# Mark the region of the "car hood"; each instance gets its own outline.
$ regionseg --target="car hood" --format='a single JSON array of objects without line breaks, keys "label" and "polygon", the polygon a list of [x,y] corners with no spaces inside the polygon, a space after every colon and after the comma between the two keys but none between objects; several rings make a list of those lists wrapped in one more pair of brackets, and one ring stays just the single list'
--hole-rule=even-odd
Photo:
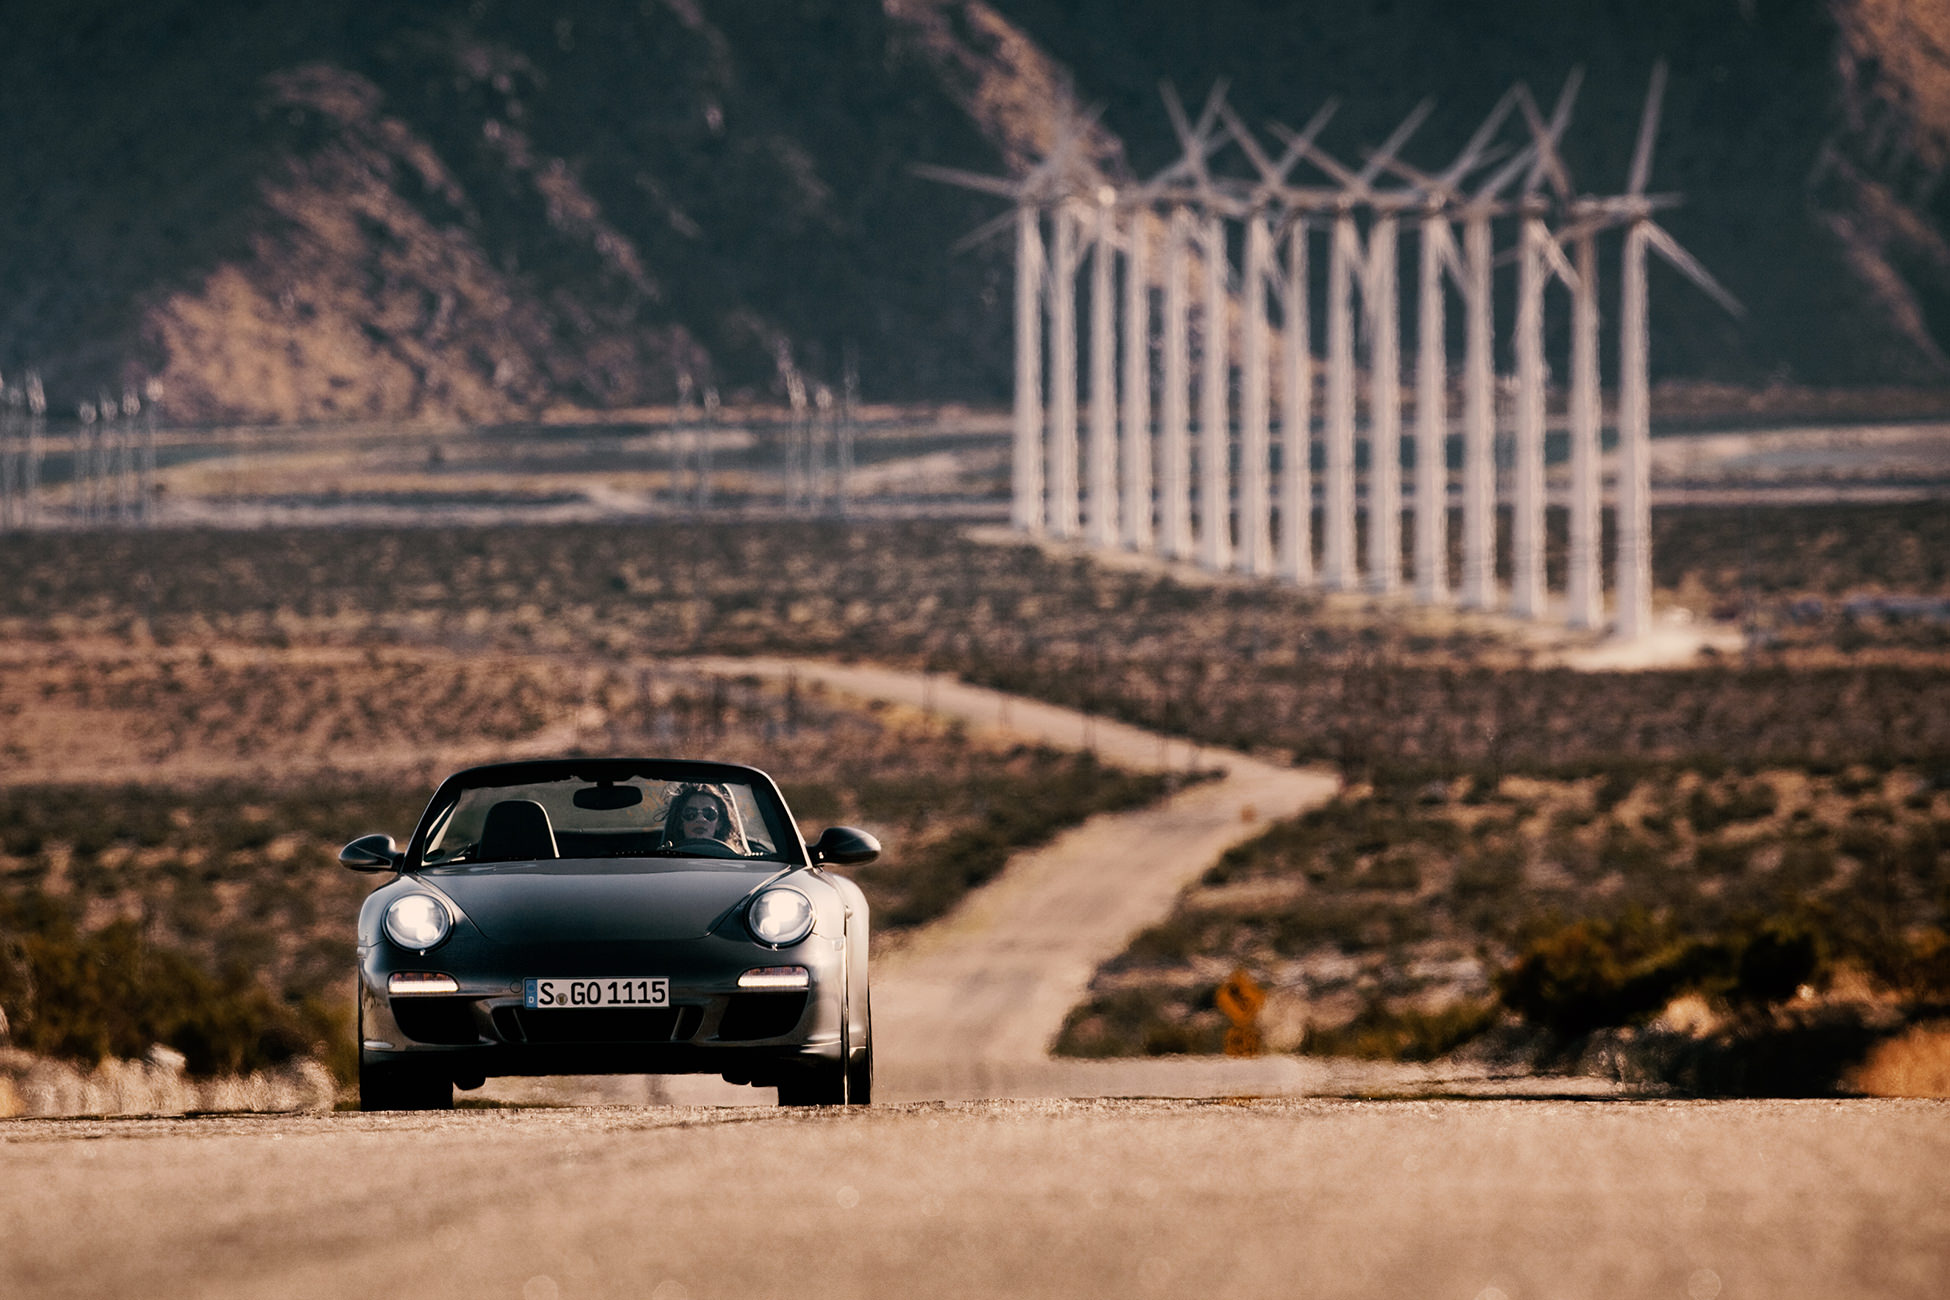
[{"label": "car hood", "polygon": [[430,869],[419,873],[423,881],[446,894],[485,937],[498,942],[652,940],[690,939],[705,936],[732,907],[783,871],[659,862],[620,864],[613,860],[569,861]]}]

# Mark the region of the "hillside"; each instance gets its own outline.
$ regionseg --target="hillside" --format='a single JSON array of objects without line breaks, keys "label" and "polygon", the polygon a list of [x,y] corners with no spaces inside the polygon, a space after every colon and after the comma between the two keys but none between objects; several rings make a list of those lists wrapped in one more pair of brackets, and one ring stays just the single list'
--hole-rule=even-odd
[{"label": "hillside", "polygon": [[914,178],[916,161],[999,171],[1034,154],[1068,78],[1079,101],[1105,104],[1103,146],[1143,174],[1174,152],[1156,84],[1167,77],[1193,95],[1222,75],[1247,119],[1301,121],[1330,93],[1347,104],[1325,143],[1351,159],[1426,94],[1441,107],[1408,155],[1427,164],[1444,159],[1507,84],[1521,77],[1549,95],[1573,64],[1588,72],[1568,159],[1583,186],[1620,187],[1648,67],[1664,54],[1674,73],[1654,185],[1690,196],[1668,224],[1753,310],[1737,323],[1663,272],[1654,282],[1658,373],[1744,383],[1940,383],[1950,378],[1950,203],[1940,183],[1950,151],[1950,16],[1903,0],[1727,0],[1648,9],[1619,0],[1448,7],[1430,0],[1356,0],[1331,7],[1084,0],[651,0],[629,7],[602,0],[409,0],[391,5],[81,0],[61,7],[15,2],[0,62],[10,139],[0,176],[0,378],[38,366],[58,414],[97,389],[161,377],[175,419],[509,418],[544,406],[622,407],[671,399],[680,369],[732,390],[769,391],[781,346],[814,375],[835,377],[849,348],[873,397],[990,400],[1006,394],[1010,361],[1007,247],[951,252],[956,239],[994,213],[993,201]]}]

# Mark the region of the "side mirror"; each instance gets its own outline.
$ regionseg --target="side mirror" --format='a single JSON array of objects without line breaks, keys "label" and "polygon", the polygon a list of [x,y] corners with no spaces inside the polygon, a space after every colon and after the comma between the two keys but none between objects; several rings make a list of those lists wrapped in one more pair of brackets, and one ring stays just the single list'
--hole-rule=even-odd
[{"label": "side mirror", "polygon": [[837,826],[826,829],[815,843],[808,847],[813,865],[859,865],[874,860],[881,853],[881,846],[876,837],[864,831],[849,827]]},{"label": "side mirror", "polygon": [[359,872],[399,871],[404,856],[392,836],[384,834],[369,834],[356,839],[341,849],[338,858],[340,865]]}]

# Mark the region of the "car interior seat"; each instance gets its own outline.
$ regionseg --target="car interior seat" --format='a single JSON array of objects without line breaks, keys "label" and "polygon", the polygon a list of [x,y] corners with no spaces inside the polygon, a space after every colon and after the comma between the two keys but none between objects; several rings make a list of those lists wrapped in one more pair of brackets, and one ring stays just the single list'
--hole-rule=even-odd
[{"label": "car interior seat", "polygon": [[542,805],[531,800],[504,800],[491,805],[486,816],[475,856],[475,861],[486,862],[525,861],[555,859],[559,854],[549,817]]}]

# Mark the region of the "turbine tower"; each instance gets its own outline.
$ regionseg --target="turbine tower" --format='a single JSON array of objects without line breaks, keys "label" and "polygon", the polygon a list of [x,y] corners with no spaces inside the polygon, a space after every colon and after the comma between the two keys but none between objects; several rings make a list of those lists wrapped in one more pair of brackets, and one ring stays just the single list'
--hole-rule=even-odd
[{"label": "turbine tower", "polygon": [[1415,467],[1414,594],[1418,604],[1436,604],[1448,598],[1447,380],[1444,277],[1454,282],[1460,294],[1469,291],[1448,212],[1461,196],[1461,180],[1489,159],[1493,140],[1515,102],[1516,90],[1506,92],[1446,170],[1429,177],[1396,159],[1390,167],[1417,185],[1422,195],[1418,228],[1419,265],[1417,323]]},{"label": "turbine tower", "polygon": [[[1227,129],[1260,176],[1245,201],[1246,227],[1241,294],[1240,460],[1239,543],[1235,559],[1239,570],[1258,577],[1280,572],[1294,578],[1311,571],[1310,554],[1300,563],[1311,511],[1311,493],[1306,483],[1309,455],[1305,365],[1306,359],[1305,234],[1303,209],[1289,214],[1291,256],[1297,269],[1283,279],[1277,275],[1272,213],[1286,186],[1287,176],[1334,113],[1338,104],[1330,100],[1299,135],[1290,136],[1282,157],[1275,161],[1262,149],[1250,129],[1227,106],[1220,109]],[[1268,293],[1280,294],[1286,334],[1281,462],[1281,559],[1276,563],[1272,531],[1271,448]]]},{"label": "turbine tower", "polygon": [[[1392,591],[1398,586],[1400,566],[1400,348],[1396,266],[1400,212],[1419,197],[1413,188],[1378,193],[1372,184],[1430,112],[1432,101],[1418,104],[1356,174],[1310,143],[1304,150],[1309,159],[1343,187],[1334,209],[1329,269],[1328,364],[1322,570],[1322,583],[1332,590],[1349,590],[1357,584],[1354,544],[1355,488],[1352,289],[1358,277],[1370,333],[1370,412],[1369,583],[1376,591]],[[1365,250],[1352,212],[1356,203],[1366,203],[1374,212],[1373,226]]]},{"label": "turbine tower", "polygon": [[[1016,356],[1012,453],[1012,523],[1032,535],[1069,524],[1065,537],[1078,531],[1075,492],[1075,447],[1074,228],[1068,231],[1071,275],[1058,276],[1045,256],[1042,228],[1043,210],[1053,211],[1053,243],[1064,243],[1066,223],[1065,201],[1079,194],[1094,196],[1105,181],[1083,147],[1100,111],[1094,107],[1080,115],[1066,93],[1058,103],[1053,142],[1048,154],[1015,177],[1000,177],[926,164],[913,166],[915,175],[1013,200],[1015,211],[982,225],[955,245],[962,251],[1013,225],[1016,235],[1015,333]],[[1043,363],[1045,304],[1052,319],[1050,405],[1064,402],[1069,420],[1069,437],[1056,436],[1057,447],[1046,447]],[[1045,468],[1053,464],[1061,471],[1067,459],[1068,497]],[[1053,327],[1058,318],[1072,321],[1069,331]],[[1061,355],[1065,333],[1068,337],[1067,358]],[[1065,250],[1056,249],[1053,256],[1061,264]]]},{"label": "turbine tower", "polygon": [[[1547,177],[1563,201],[1569,198],[1568,178],[1557,161],[1556,143],[1567,123],[1583,74],[1575,69],[1565,82],[1548,125],[1541,119],[1527,89],[1520,90],[1520,102],[1534,136],[1532,162],[1519,206],[1518,297],[1515,337],[1517,392],[1513,466],[1510,613],[1525,620],[1541,617],[1545,607],[1545,396],[1544,318],[1547,260],[1564,261],[1545,220],[1546,204],[1539,191]],[[1573,278],[1569,266],[1561,266],[1566,280]]]},{"label": "turbine tower", "polygon": [[1650,629],[1649,356],[1646,268],[1648,250],[1654,251],[1737,318],[1745,309],[1667,232],[1652,220],[1654,210],[1675,205],[1675,199],[1646,195],[1666,75],[1663,60],[1653,68],[1628,180],[1627,195],[1609,205],[1627,224],[1621,279],[1621,358],[1619,380],[1619,439],[1618,562],[1615,601],[1615,633],[1619,639],[1634,640]]}]

